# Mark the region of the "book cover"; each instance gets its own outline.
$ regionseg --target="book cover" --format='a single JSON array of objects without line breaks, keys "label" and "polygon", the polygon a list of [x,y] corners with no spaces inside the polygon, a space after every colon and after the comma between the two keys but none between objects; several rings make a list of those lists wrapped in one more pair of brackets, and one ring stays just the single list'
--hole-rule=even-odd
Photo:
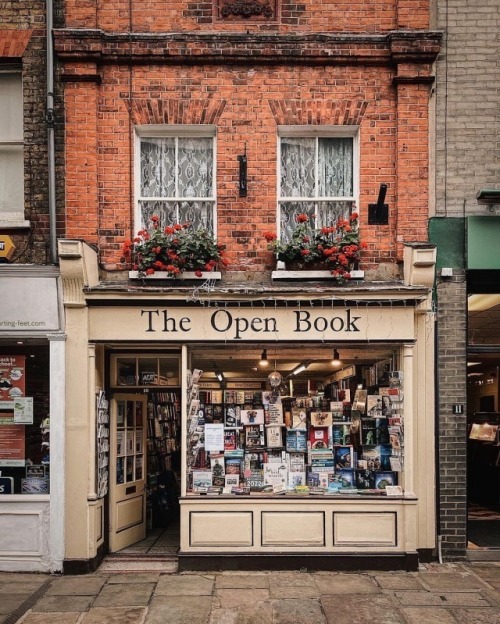
[{"label": "book cover", "polygon": [[286,464],[274,464],[264,463],[264,485],[281,485],[286,486],[288,477],[288,472]]},{"label": "book cover", "polygon": [[225,474],[225,469],[224,456],[221,452],[220,454],[210,453],[210,461],[211,469],[213,477],[223,477]]},{"label": "book cover", "polygon": [[334,480],[337,484],[338,482],[341,488],[351,488],[356,487],[355,482],[355,477],[354,470],[349,468],[342,468],[335,471]]},{"label": "book cover", "polygon": [[372,470],[390,470],[391,445],[377,445],[375,446],[364,446],[361,455],[361,459],[367,461],[367,469]]},{"label": "book cover", "polygon": [[216,404],[212,405],[212,413],[213,423],[223,423],[224,421],[224,413],[222,404]]},{"label": "book cover", "polygon": [[264,434],[264,425],[254,424],[256,425],[249,425],[245,426],[245,443],[247,449],[262,447],[265,445]]},{"label": "book cover", "polygon": [[193,491],[198,492],[205,491],[212,486],[212,472],[204,470],[193,470],[192,473]]},{"label": "book cover", "polygon": [[236,391],[235,398],[235,403],[240,404],[244,404],[245,400],[245,392],[243,391]]},{"label": "book cover", "polygon": [[294,488],[298,486],[308,485],[306,482],[306,476],[305,472],[299,472],[293,471],[295,472],[288,472],[288,487]]},{"label": "book cover", "polygon": [[264,458],[264,452],[246,452],[244,458],[244,469],[245,475],[253,470],[263,470]]},{"label": "book cover", "polygon": [[377,394],[375,395],[367,395],[367,416],[374,418],[375,417],[382,417],[382,397]]},{"label": "book cover", "polygon": [[264,424],[264,409],[242,409],[240,412],[241,423],[244,425],[249,425]]},{"label": "book cover", "polygon": [[241,471],[241,458],[234,457],[225,457],[225,475],[239,475]]},{"label": "book cover", "polygon": [[279,448],[283,446],[282,433],[282,427],[278,425],[270,425],[266,427],[266,431],[267,447],[272,448]]},{"label": "book cover", "polygon": [[292,453],[287,454],[289,470],[291,472],[304,472],[305,468],[305,457],[303,453]]},{"label": "book cover", "polygon": [[239,485],[239,474],[230,474],[226,473],[225,478],[225,488],[238,487]]},{"label": "book cover", "polygon": [[236,394],[234,390],[225,390],[224,393],[224,402],[228,404],[232,404],[236,402]]},{"label": "book cover", "polygon": [[397,485],[397,473],[392,471],[385,471],[383,472],[377,472],[375,475],[375,489],[380,490],[384,490],[388,486],[393,486]]},{"label": "book cover", "polygon": [[361,424],[360,428],[361,436],[361,444],[365,445],[372,446],[376,445],[376,423],[375,419],[369,418],[361,418]]},{"label": "book cover", "polygon": [[350,428],[349,425],[333,424],[332,429],[332,439],[333,445],[349,445],[351,442]]},{"label": "book cover", "polygon": [[330,403],[330,410],[332,413],[332,418],[333,422],[337,421],[338,422],[344,421],[343,402],[339,401],[333,401],[331,402]]},{"label": "book cover", "polygon": [[306,430],[307,425],[307,414],[306,409],[297,407],[293,407],[292,410],[292,429]]},{"label": "book cover", "polygon": [[265,409],[265,415],[266,423],[270,425],[280,425],[284,423],[283,407],[280,398],[279,402],[273,403],[269,403]]},{"label": "book cover", "polygon": [[249,475],[245,477],[245,482],[246,486],[250,487],[250,489],[254,491],[259,490],[264,486],[264,473],[263,469],[261,470],[251,470]]},{"label": "book cover", "polygon": [[306,430],[299,430],[293,429],[286,431],[286,447],[287,451],[292,452],[306,452],[307,448],[307,434]]},{"label": "book cover", "polygon": [[328,427],[311,427],[309,431],[309,439],[310,445],[312,449],[324,449],[328,448],[329,438]]},{"label": "book cover", "polygon": [[233,405],[226,405],[225,408],[225,427],[240,427],[240,410],[239,406]]},{"label": "book cover", "polygon": [[390,445],[390,437],[388,421],[386,418],[375,418],[376,434],[376,445]]},{"label": "book cover", "polygon": [[353,448],[350,446],[340,446],[335,448],[335,468],[338,469],[349,468],[353,468]]},{"label": "book cover", "polygon": [[375,489],[375,477],[376,473],[372,470],[355,470],[356,482],[356,487],[359,489]]},{"label": "book cover", "polygon": [[237,440],[236,431],[230,429],[224,431],[224,451],[229,451],[236,450],[237,446]]},{"label": "book cover", "polygon": [[361,412],[359,413],[364,413],[366,408],[367,394],[367,390],[359,388],[355,390],[354,399],[352,405],[352,409]]},{"label": "book cover", "polygon": [[332,425],[333,419],[333,414],[330,410],[330,412],[311,412],[311,425],[314,427],[324,427]]}]

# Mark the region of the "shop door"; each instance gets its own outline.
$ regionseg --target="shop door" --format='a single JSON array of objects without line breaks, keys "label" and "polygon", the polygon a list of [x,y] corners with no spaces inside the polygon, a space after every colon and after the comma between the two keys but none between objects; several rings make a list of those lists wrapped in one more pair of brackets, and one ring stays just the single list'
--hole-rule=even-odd
[{"label": "shop door", "polygon": [[109,552],[115,552],[145,538],[146,532],[146,448],[147,398],[143,395],[116,394],[111,403],[111,446],[109,512]]}]

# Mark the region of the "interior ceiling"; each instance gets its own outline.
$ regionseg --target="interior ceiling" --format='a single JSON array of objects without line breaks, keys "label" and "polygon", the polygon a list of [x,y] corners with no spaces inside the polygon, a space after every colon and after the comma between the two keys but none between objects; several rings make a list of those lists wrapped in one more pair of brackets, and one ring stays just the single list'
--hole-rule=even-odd
[{"label": "interior ceiling", "polygon": [[[232,344],[223,346],[196,345],[191,348],[191,368],[204,370],[203,380],[215,379],[215,370],[222,372],[227,380],[236,379],[264,379],[276,368],[285,379],[300,363],[309,362],[307,369],[296,376],[295,379],[312,379],[323,380],[344,367],[354,364],[370,366],[378,362],[387,362],[398,350],[391,346],[368,346],[361,348],[336,346],[342,362],[341,366],[334,367],[332,363],[334,346],[303,344],[297,345],[263,346],[236,345]],[[259,363],[263,349],[267,349],[268,367],[261,367]]]}]

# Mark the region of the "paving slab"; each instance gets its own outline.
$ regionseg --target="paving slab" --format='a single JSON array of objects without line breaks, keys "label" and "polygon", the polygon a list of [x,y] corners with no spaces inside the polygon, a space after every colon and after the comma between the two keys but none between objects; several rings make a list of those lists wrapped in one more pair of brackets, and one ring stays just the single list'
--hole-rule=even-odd
[{"label": "paving slab", "polygon": [[443,608],[435,607],[410,607],[402,609],[402,612],[406,617],[408,624],[457,624],[456,621],[451,612]]},{"label": "paving slab", "polygon": [[212,608],[208,624],[274,624],[272,617],[272,610],[270,606],[265,606],[260,603],[256,605],[245,605],[237,609],[232,609]]},{"label": "paving slab", "polygon": [[283,573],[277,573],[273,575],[272,580],[272,584],[276,586],[288,586],[286,587],[295,586],[299,586],[299,587],[308,585],[310,586],[314,586],[314,579],[312,574],[304,572],[285,572]]},{"label": "paving slab", "polygon": [[462,592],[471,589],[486,589],[486,584],[474,575],[467,572],[457,573],[419,573],[418,577],[426,587],[432,590],[443,591],[455,591]]},{"label": "paving slab", "polygon": [[495,608],[485,609],[480,609],[468,608],[466,609],[452,609],[452,613],[455,619],[458,624],[498,624],[500,621],[500,610]]},{"label": "paving slab", "polygon": [[59,613],[55,612],[47,613],[34,613],[29,611],[23,619],[19,621],[23,624],[76,624],[81,615],[79,612],[69,612]]},{"label": "paving slab", "polygon": [[86,612],[95,598],[91,596],[43,596],[32,608],[33,612]]},{"label": "paving slab", "polygon": [[344,595],[339,600],[339,596],[331,595],[321,596],[321,602],[328,624],[407,624],[401,612],[396,608],[391,600],[386,595],[380,594],[360,594],[356,595]]},{"label": "paving slab", "polygon": [[145,608],[135,607],[116,607],[110,608],[98,607],[96,608],[91,608],[85,615],[80,624],[142,624],[146,610]]},{"label": "paving slab", "polygon": [[91,576],[79,577],[68,577],[57,578],[45,594],[46,595],[64,595],[95,596],[99,593],[106,582],[106,577],[95,577]]},{"label": "paving slab", "polygon": [[490,605],[486,599],[478,592],[443,592],[397,591],[393,594],[399,602],[404,606],[444,606],[448,607],[457,606],[468,606],[489,607]]},{"label": "paving slab", "polygon": [[260,602],[266,601],[269,597],[269,589],[218,589],[216,592],[217,601],[221,608],[235,608],[241,605],[251,605]]},{"label": "paving slab", "polygon": [[272,620],[273,624],[326,624],[326,620],[318,600],[311,599],[291,600],[286,599],[282,600],[272,600]]},{"label": "paving slab", "polygon": [[133,573],[127,572],[120,574],[111,574],[107,580],[107,584],[129,584],[152,583],[157,583],[160,577],[160,572],[138,573]]},{"label": "paving slab", "polygon": [[376,575],[373,577],[376,582],[382,589],[405,590],[423,590],[424,586],[419,579],[409,574],[405,573],[406,574],[390,574]]},{"label": "paving slab", "polygon": [[0,615],[4,616],[9,614],[17,609],[23,602],[29,598],[30,593],[17,593],[13,594],[1,595],[0,600]]},{"label": "paving slab", "polygon": [[257,589],[269,589],[269,576],[265,574],[254,574],[252,575],[235,573],[231,575],[216,575],[215,585],[216,589],[228,588]]},{"label": "paving slab", "polygon": [[[33,577],[23,580],[11,577],[4,580],[0,580],[0,596],[3,596],[7,594],[29,594],[33,593],[41,587],[48,579],[35,577]],[[0,598],[1,601],[4,598]]]},{"label": "paving slab", "polygon": [[206,624],[209,620],[212,603],[212,597],[208,596],[200,596],[195,600],[190,596],[158,596],[153,598],[151,605],[145,619],[144,624]]},{"label": "paving slab", "polygon": [[157,583],[155,591],[155,596],[191,596],[212,595],[215,581],[214,577],[210,575],[180,575],[172,576],[162,575]]},{"label": "paving slab", "polygon": [[284,586],[274,586],[271,582],[270,591],[270,597],[273,599],[290,599],[313,598],[319,599],[321,592],[316,586],[292,586],[288,587]]},{"label": "paving slab", "polygon": [[93,606],[98,607],[136,606],[146,606],[150,601],[152,595],[156,585],[152,583],[143,583],[138,585],[124,584],[120,584],[106,585],[95,600]]},{"label": "paving slab", "polygon": [[321,594],[362,594],[369,593],[371,594],[380,593],[380,589],[370,576],[357,574],[335,574],[330,577],[326,576],[315,576],[315,583]]},{"label": "paving slab", "polygon": [[500,582],[500,566],[491,564],[489,565],[480,565],[476,564],[471,567],[471,571],[486,581],[489,582],[493,581]]}]

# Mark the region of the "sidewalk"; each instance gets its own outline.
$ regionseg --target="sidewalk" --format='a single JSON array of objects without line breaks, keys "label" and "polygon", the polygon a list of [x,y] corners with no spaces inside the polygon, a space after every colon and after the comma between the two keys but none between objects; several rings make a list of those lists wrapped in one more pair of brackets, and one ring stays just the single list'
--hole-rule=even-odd
[{"label": "sidewalk", "polygon": [[124,573],[98,572],[92,575],[59,577],[30,574],[0,573],[0,624],[147,624],[471,624],[500,624],[500,563],[423,564],[419,572],[374,572],[352,573],[317,572],[271,572],[261,573],[231,572],[198,574]]}]

